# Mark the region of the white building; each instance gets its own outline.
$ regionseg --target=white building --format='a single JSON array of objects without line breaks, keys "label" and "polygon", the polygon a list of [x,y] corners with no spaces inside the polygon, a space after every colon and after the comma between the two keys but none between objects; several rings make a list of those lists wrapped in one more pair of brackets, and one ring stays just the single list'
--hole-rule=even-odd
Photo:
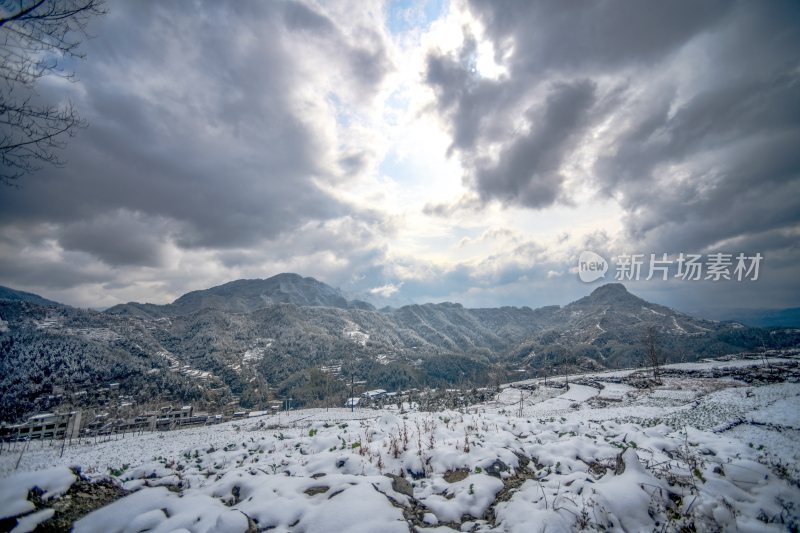
[{"label": "white building", "polygon": [[345,403],[345,407],[352,408],[357,406],[360,400],[361,399],[356,397],[354,398],[348,398]]},{"label": "white building", "polygon": [[0,428],[0,437],[5,441],[56,439],[79,437],[81,422],[81,410],[65,413],[44,413],[32,416],[24,423]]}]

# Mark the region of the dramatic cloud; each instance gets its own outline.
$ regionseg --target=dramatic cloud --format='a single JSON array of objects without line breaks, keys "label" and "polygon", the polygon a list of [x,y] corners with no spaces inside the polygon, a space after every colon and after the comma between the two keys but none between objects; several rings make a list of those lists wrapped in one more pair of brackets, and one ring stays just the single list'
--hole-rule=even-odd
[{"label": "dramatic cloud", "polygon": [[574,275],[578,254],[587,248],[608,257],[621,253],[761,252],[766,258],[758,284],[639,283],[631,288],[652,299],[688,310],[727,306],[783,307],[797,304],[800,221],[800,8],[796,2],[547,2],[472,0],[365,3],[294,0],[276,2],[110,3],[108,15],[94,21],[73,83],[46,77],[37,88],[39,98],[73,102],[91,126],[69,141],[63,168],[47,168],[20,181],[20,189],[0,188],[0,283],[75,304],[101,306],[129,300],[166,302],[188,291],[239,278],[263,278],[286,270],[310,275],[380,305],[449,300],[477,306],[562,304],[591,290]]},{"label": "dramatic cloud", "polygon": [[[39,92],[54,99],[72,98],[91,125],[69,144],[65,169],[50,168],[23,182],[21,188],[0,191],[0,225],[48,231],[51,244],[65,253],[82,251],[111,267],[134,265],[153,267],[163,265],[168,247],[211,249],[241,248],[271,241],[310,222],[323,223],[359,210],[327,193],[323,185],[334,185],[342,179],[339,163],[350,173],[361,164],[358,156],[337,153],[336,115],[332,98],[341,106],[372,99],[391,66],[379,33],[369,28],[341,28],[324,14],[297,2],[247,3],[233,9],[212,1],[188,10],[185,5],[148,4],[140,6],[122,2],[111,4],[108,17],[97,20],[92,29],[95,36],[83,48],[90,60],[77,65],[78,81],[72,85],[46,79]],[[6,279],[20,282],[6,271]]]},{"label": "dramatic cloud", "polygon": [[563,183],[563,177],[558,173],[565,156],[569,153],[577,133],[585,121],[586,114],[594,101],[595,86],[586,80],[569,84],[560,82],[551,88],[540,112],[529,110],[526,114],[531,126],[529,132],[514,139],[500,152],[497,163],[490,163],[480,160],[476,161],[475,178],[477,187],[483,198],[497,198],[507,201],[515,200],[528,207],[534,208],[548,206],[556,200]]},{"label": "dramatic cloud", "polygon": [[[460,46],[448,52],[433,50],[427,59],[426,81],[435,94],[436,110],[453,137],[449,152],[465,166],[464,182],[485,204],[492,201],[538,209],[573,203],[588,191],[596,198],[613,198],[622,210],[623,231],[615,236],[611,250],[652,252],[707,251],[726,246],[751,252],[767,250],[774,261],[773,282],[786,282],[779,269],[782,254],[800,255],[792,240],[800,226],[800,157],[795,147],[800,141],[800,32],[794,22],[800,13],[795,3],[672,2],[655,5],[630,2],[579,4],[552,2],[501,3],[477,0],[468,3],[465,10],[473,18]],[[481,76],[475,65],[481,39],[489,43],[505,74],[494,79]],[[427,214],[445,216],[465,207],[463,199],[451,204],[428,205]],[[800,295],[796,284],[791,284],[794,297]],[[590,210],[591,201],[579,203]]]}]

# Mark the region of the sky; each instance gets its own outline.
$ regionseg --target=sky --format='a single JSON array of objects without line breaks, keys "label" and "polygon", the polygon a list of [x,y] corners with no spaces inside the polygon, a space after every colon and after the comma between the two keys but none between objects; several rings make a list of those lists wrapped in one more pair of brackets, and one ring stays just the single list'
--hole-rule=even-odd
[{"label": "sky", "polygon": [[[243,278],[265,278],[285,271],[310,276],[379,305],[451,301],[471,307],[564,305],[615,279],[620,258],[639,253],[646,259],[641,278],[623,279],[629,290],[649,300],[700,314],[735,308],[800,307],[800,3],[789,1],[596,2],[452,0],[364,2],[360,0],[278,1],[108,2],[108,14],[93,21],[72,81],[47,76],[36,85],[37,97],[53,102],[71,101],[90,125],[67,142],[61,168],[47,167],[20,180],[19,187],[0,186],[0,284],[77,306],[100,308],[128,301],[167,303],[184,293]],[[680,254],[732,254],[731,279],[681,279],[676,261]],[[606,276],[590,283],[580,281],[578,258],[587,249],[608,261]],[[733,268],[738,253],[761,258],[757,279],[736,279]],[[666,276],[646,280],[649,256],[674,261]]]}]

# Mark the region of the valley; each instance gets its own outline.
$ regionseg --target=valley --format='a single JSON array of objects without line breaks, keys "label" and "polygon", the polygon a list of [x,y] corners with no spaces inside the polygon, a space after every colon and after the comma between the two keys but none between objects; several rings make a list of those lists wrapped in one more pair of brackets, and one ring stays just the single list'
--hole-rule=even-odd
[{"label": "valley", "polygon": [[387,405],[380,409],[305,409],[256,416],[210,427],[79,442],[62,451],[51,442],[6,448],[0,457],[0,517],[4,524],[62,524],[68,517],[76,532],[149,531],[316,531],[513,532],[589,530],[634,531],[728,530],[751,531],[787,531],[800,525],[800,422],[794,412],[800,393],[800,355],[785,354],[781,357],[717,360],[664,366],[661,382],[654,382],[649,368],[577,375],[567,383],[562,377],[504,384],[491,398],[456,409],[426,411],[413,404]]},{"label": "valley", "polygon": [[336,288],[296,274],[281,274],[265,280],[242,280],[185,295],[168,305],[126,304],[100,312],[73,308],[7,289],[0,301],[0,316],[5,326],[0,334],[0,413],[7,424],[43,411],[107,406],[103,403],[85,404],[80,393],[118,382],[125,401],[149,409],[170,403],[190,403],[212,412],[233,404],[233,409],[267,409],[273,402],[293,398],[294,406],[341,406],[350,393],[348,383],[352,380],[364,383],[365,390],[379,388],[391,391],[430,387],[484,387],[519,379],[639,366],[646,358],[645,336],[651,335],[662,363],[688,361],[731,354],[791,348],[800,345],[800,330],[789,328],[753,328],[738,323],[704,320],[640,299],[618,284],[602,285],[583,298],[564,306],[469,309],[454,303],[423,304],[377,310],[366,302],[345,299]]}]

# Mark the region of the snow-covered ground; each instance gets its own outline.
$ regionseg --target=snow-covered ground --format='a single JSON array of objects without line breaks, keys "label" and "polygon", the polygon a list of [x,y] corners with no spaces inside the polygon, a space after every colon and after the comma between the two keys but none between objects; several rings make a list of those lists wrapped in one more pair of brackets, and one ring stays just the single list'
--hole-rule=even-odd
[{"label": "snow-covered ground", "polygon": [[[540,383],[532,390],[507,386],[491,401],[460,410],[434,413],[335,409],[304,410],[212,426],[66,447],[62,458],[60,443],[35,443],[0,455],[0,519],[20,516],[20,532],[55,514],[47,505],[67,491],[78,478],[66,466],[80,466],[81,475],[95,481],[109,476],[132,493],[77,520],[75,532],[156,531],[337,531],[508,531],[517,532],[590,530],[635,531],[677,531],[684,527],[701,531],[786,531],[800,524],[800,383],[782,382],[754,386],[726,377],[708,378],[672,372],[659,387],[638,388],[620,381],[626,373],[605,373],[584,377],[579,384]],[[759,367],[761,360],[680,365],[685,370]],[[36,485],[41,489],[33,500],[28,491]],[[796,360],[784,359],[782,364],[796,367]]]}]

